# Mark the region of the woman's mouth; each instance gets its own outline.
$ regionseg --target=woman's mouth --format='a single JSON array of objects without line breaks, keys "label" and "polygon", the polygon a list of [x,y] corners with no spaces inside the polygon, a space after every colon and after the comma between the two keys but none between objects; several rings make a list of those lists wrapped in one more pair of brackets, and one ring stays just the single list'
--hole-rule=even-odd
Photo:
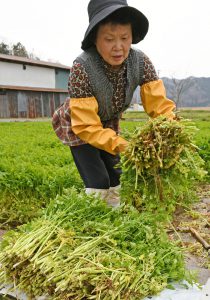
[{"label": "woman's mouth", "polygon": [[123,56],[121,55],[114,55],[116,56],[112,56],[115,61],[119,61],[122,60]]}]

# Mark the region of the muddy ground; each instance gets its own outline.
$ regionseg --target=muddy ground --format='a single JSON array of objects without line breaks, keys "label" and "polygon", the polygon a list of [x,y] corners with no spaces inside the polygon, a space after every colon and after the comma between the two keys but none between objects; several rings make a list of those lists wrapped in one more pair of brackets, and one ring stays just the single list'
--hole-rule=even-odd
[{"label": "muddy ground", "polygon": [[193,205],[191,210],[187,209],[177,209],[172,224],[169,228],[168,233],[170,238],[174,240],[178,240],[181,247],[184,247],[185,251],[185,255],[186,267],[191,270],[195,270],[198,275],[198,279],[201,284],[205,284],[210,276],[210,185],[204,185],[200,186],[198,193],[199,201]]}]

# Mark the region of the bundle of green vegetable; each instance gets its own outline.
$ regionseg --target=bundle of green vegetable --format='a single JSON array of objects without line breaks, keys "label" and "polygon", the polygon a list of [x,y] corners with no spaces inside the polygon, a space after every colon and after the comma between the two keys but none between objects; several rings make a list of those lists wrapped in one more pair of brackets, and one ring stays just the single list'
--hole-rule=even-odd
[{"label": "bundle of green vegetable", "polygon": [[170,216],[178,203],[189,203],[193,201],[195,195],[191,194],[195,190],[196,180],[201,180],[206,173],[203,168],[204,162],[199,155],[193,140],[197,128],[188,120],[168,120],[162,116],[148,122],[142,127],[137,129],[130,138],[130,143],[126,153],[122,159],[123,174],[121,178],[123,189],[122,196],[125,201],[133,204],[140,211],[145,210],[156,211],[162,219],[162,213]]},{"label": "bundle of green vegetable", "polygon": [[115,299],[141,299],[149,295],[156,294],[172,282],[189,278],[185,270],[182,253],[178,246],[169,240],[164,230],[152,214],[146,213],[141,214],[132,206],[124,206],[115,211],[110,208],[100,199],[96,199],[83,193],[78,194],[74,188],[66,191],[65,195],[59,196],[52,201],[42,217],[26,225],[22,225],[18,230],[8,232],[1,243],[0,262],[0,281],[3,285],[12,283],[16,289],[24,290],[30,299],[37,295],[47,295],[48,299],[58,299],[62,300],[69,299],[102,299],[106,300]]}]

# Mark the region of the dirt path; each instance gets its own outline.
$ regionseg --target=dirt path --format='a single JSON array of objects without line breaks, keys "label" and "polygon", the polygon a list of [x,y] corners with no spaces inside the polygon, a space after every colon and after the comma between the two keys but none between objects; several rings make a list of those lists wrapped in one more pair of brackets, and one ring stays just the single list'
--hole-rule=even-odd
[{"label": "dirt path", "polygon": [[[185,256],[186,266],[188,269],[197,271],[198,275],[199,282],[204,285],[210,276],[210,185],[202,185],[198,194],[199,198],[199,202],[193,205],[192,210],[177,210],[174,216],[173,225],[170,229],[169,237],[174,240],[178,240],[181,247],[184,247],[185,251]],[[200,238],[205,241],[206,245],[206,249],[198,238]],[[195,233],[199,235],[196,238]]]}]

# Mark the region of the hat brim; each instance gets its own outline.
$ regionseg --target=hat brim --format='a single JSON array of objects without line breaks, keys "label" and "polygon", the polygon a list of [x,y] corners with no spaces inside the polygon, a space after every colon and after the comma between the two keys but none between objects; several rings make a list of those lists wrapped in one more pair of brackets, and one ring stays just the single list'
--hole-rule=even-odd
[{"label": "hat brim", "polygon": [[98,24],[104,19],[114,12],[121,9],[128,11],[131,16],[132,14],[131,26],[132,24],[133,31],[133,35],[132,44],[136,44],[142,40],[143,40],[147,33],[148,32],[149,24],[148,20],[145,15],[138,10],[133,7],[121,5],[113,5],[115,6],[110,6],[101,11],[97,14],[94,17],[91,21],[85,33],[84,39],[83,39],[81,48],[84,50],[92,46],[92,40],[90,40],[90,35],[97,24]]}]

